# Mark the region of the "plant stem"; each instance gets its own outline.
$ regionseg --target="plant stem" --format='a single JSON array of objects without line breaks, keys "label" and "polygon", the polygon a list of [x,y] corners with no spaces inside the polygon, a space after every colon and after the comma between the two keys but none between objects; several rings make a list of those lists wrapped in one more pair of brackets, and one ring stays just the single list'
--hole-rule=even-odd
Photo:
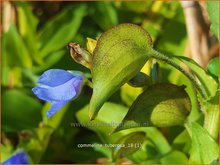
[{"label": "plant stem", "polygon": [[[209,104],[208,107],[204,107],[207,109],[204,112],[205,118],[204,127],[210,134],[214,139],[217,139],[218,135],[219,121],[219,115],[218,102],[218,98],[216,102],[215,100],[213,103],[210,102],[206,104]],[[188,72],[185,70],[177,63],[169,57],[161,53],[156,51],[157,50],[152,50],[151,55],[154,58],[163,61],[168,64],[169,64],[180,71],[187,77],[189,78],[198,91],[203,97],[206,101],[208,97],[208,96],[204,89],[203,89],[193,76],[193,75]],[[190,128],[188,121],[185,125],[186,128],[189,133],[191,135]]]},{"label": "plant stem", "polygon": [[151,56],[152,57],[159,60],[163,61],[168,64],[169,64],[181,72],[187,77],[188,77],[201,95],[206,99],[208,98],[207,95],[207,94],[204,90],[196,80],[193,76],[193,75],[188,72],[184,69],[177,63],[169,57],[157,51],[152,49]]}]

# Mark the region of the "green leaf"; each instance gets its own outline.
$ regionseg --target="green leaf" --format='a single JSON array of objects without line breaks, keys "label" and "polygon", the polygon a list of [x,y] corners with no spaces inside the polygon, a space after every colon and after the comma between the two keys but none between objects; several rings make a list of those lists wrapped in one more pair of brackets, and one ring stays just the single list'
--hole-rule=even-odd
[{"label": "green leaf", "polygon": [[191,105],[190,100],[187,94],[182,86],[181,87],[171,84],[167,84],[156,84],[149,87],[140,95],[138,97],[130,108],[127,114],[120,125],[116,129],[115,131],[119,131],[125,129],[136,127],[147,127],[152,126],[163,127],[167,127],[177,125],[183,125],[186,119],[189,114],[191,109]]},{"label": "green leaf", "polygon": [[200,85],[203,90],[204,88],[204,90],[208,96],[208,98],[215,96],[215,94],[218,88],[218,83],[214,80],[212,76],[211,76],[200,66],[193,60],[189,58],[181,56],[176,56],[172,55],[171,58],[175,60],[181,61],[189,67],[198,79],[200,81],[201,85]]},{"label": "green leaf", "polygon": [[30,33],[32,32],[36,32],[37,26],[39,22],[38,18],[34,15],[32,11],[33,11],[33,10],[30,4],[26,2],[16,2],[18,13],[19,21],[18,19],[19,28],[19,32],[20,32],[22,36],[31,35]]},{"label": "green leaf", "polygon": [[18,32],[16,27],[12,24],[11,25],[7,33],[6,32],[3,39],[5,40],[6,52],[5,52],[7,55],[7,61],[9,61],[10,66],[19,66],[29,68],[33,67],[32,66],[32,60],[30,56],[29,57],[29,53],[23,40]]},{"label": "green leaf", "polygon": [[24,129],[29,129],[36,128],[38,125],[41,119],[41,104],[34,99],[17,90],[11,90],[3,93],[2,98],[2,127],[4,131],[9,132],[15,132],[20,131]]},{"label": "green leaf", "polygon": [[206,2],[207,4],[207,9],[209,17],[211,24],[211,29],[213,33],[214,33],[217,38],[219,38],[219,1],[208,1]]},{"label": "green leaf", "polygon": [[188,160],[187,156],[183,153],[179,151],[174,150],[174,151],[171,152],[161,158],[160,160],[162,164],[188,164]]},{"label": "green leaf", "polygon": [[124,136],[116,142],[117,147],[115,147],[112,154],[113,160],[117,160],[118,159],[126,156],[132,154],[141,148],[146,136],[145,132],[134,132],[129,134],[125,136]]},{"label": "green leaf", "polygon": [[219,57],[214,57],[216,58],[211,59],[208,65],[208,71],[213,77],[218,78],[219,76]]},{"label": "green leaf", "polygon": [[38,72],[42,72],[46,70],[52,66],[53,65],[57,63],[58,63],[59,60],[61,60],[61,58],[65,55],[66,51],[62,50],[58,50],[60,51],[56,51],[49,54],[48,57],[45,58],[45,60],[44,65],[40,65],[35,67],[33,67],[33,72],[38,73]]},{"label": "green leaf", "polygon": [[172,148],[180,150],[184,152],[184,153],[188,153],[191,146],[191,139],[187,131],[185,130],[181,132],[174,140],[172,146]]},{"label": "green leaf", "polygon": [[39,54],[40,54],[38,51],[38,47],[37,47],[39,43],[37,40],[36,34],[37,32],[37,26],[39,21],[35,15],[33,14],[31,5],[29,3],[25,2],[16,2],[17,9],[18,15],[18,21],[19,31],[22,37],[23,38],[29,52],[33,59],[36,63],[41,64],[43,63],[42,59]]},{"label": "green leaf", "polygon": [[127,106],[131,106],[133,102],[138,96],[140,94],[144,91],[143,90],[142,88],[134,88],[129,85],[127,83],[125,84],[121,87],[120,92],[121,98],[123,101]]},{"label": "green leaf", "polygon": [[192,123],[191,127],[192,131],[192,144],[190,156],[190,163],[193,164],[211,164],[211,163],[219,158],[219,150],[218,145],[215,140],[211,137],[207,131],[198,124],[196,123]]},{"label": "green leaf", "polygon": [[[165,4],[163,4],[161,9],[159,12],[165,8],[166,9],[164,12],[164,16],[166,16],[172,13],[173,13],[173,16],[168,20],[164,20],[164,22],[162,25],[161,21],[158,26],[160,26],[161,30],[160,34],[157,38],[155,44],[155,49],[159,51],[165,52],[178,54],[182,54],[185,49],[185,47],[187,39],[187,34],[186,30],[185,21],[183,10],[179,2],[174,2],[168,7],[169,4],[162,2]],[[160,17],[157,19],[161,19],[161,15],[157,16]],[[153,20],[153,23],[155,23],[155,20]],[[171,8],[173,7],[174,9]]]},{"label": "green leaf", "polygon": [[2,58],[1,65],[2,67],[1,68],[2,70],[1,85],[6,86],[8,86],[9,82],[9,71],[10,73],[9,64],[7,58],[7,53],[6,44],[6,40],[4,39],[6,34],[3,33],[2,36],[2,53],[1,60]]},{"label": "green leaf", "polygon": [[130,79],[136,75],[145,64],[149,57],[149,53],[152,47],[151,39],[149,35],[145,30],[138,26],[131,24],[121,24],[111,29],[106,32],[98,39],[96,49],[95,47],[93,58],[92,76],[93,84],[93,94],[90,102],[89,111],[89,115],[92,120],[97,116],[99,110],[107,99],[115,92],[125,83]]},{"label": "green leaf", "polygon": [[[106,102],[101,109],[100,112],[99,116],[97,116],[96,120],[90,121],[89,117],[88,116],[88,105],[84,107],[76,113],[76,116],[78,120],[82,125],[80,126],[84,126],[94,131],[100,135],[105,141],[109,142],[113,142],[120,137],[121,134],[108,135],[114,130],[114,129],[121,121],[127,112],[127,108],[121,105],[113,104],[115,103]],[[114,110],[114,113],[112,113],[112,110]]]},{"label": "green leaf", "polygon": [[130,10],[128,11],[132,12],[130,11],[138,13],[142,13],[146,12],[146,8],[147,9],[152,5],[152,1],[138,1],[134,3],[135,2],[129,1],[121,1],[120,5],[120,9],[121,8],[125,10]]},{"label": "green leaf", "polygon": [[113,6],[111,2],[94,2],[94,6],[91,8],[89,9],[92,9],[91,13],[89,14],[93,19],[103,30],[108,30],[106,29],[110,28],[118,23],[117,17],[117,13]]},{"label": "green leaf", "polygon": [[152,142],[156,145],[158,152],[162,155],[166,154],[171,151],[171,148],[168,142],[167,143],[167,139],[164,136],[157,128],[149,127],[147,128],[143,128],[146,130],[148,138],[151,139]]},{"label": "green leaf", "polygon": [[40,32],[39,35],[40,46],[41,56],[43,57],[47,56],[50,52],[56,51],[62,48],[66,45],[73,39],[77,32],[81,24],[83,18],[86,14],[87,7],[83,4],[79,4],[81,5],[74,5],[67,8],[60,13],[47,23]]}]

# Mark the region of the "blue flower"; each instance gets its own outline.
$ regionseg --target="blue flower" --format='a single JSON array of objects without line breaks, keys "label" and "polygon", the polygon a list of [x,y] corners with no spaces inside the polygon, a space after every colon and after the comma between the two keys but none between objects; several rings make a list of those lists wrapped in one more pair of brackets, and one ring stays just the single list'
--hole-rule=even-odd
[{"label": "blue flower", "polygon": [[50,110],[46,112],[47,117],[50,117],[56,113],[61,108],[71,100],[76,99],[78,96],[81,90],[84,78],[84,77],[81,73],[77,72],[68,72],[64,70],[58,69],[50,69],[42,74],[39,78],[38,82],[37,83],[41,86],[34,87],[32,90],[37,97],[42,100],[47,101],[52,103]]},{"label": "blue flower", "polygon": [[14,154],[8,159],[1,164],[29,164],[29,162],[27,154],[22,150],[23,151],[20,151]]}]

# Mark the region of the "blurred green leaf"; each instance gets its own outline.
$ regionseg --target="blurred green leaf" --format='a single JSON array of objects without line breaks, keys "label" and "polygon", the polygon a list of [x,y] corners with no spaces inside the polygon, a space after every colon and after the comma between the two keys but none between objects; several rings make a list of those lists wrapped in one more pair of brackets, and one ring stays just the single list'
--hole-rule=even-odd
[{"label": "blurred green leaf", "polygon": [[68,7],[57,15],[51,20],[47,22],[47,23],[39,33],[39,37],[40,45],[41,56],[43,57],[47,56],[50,52],[56,51],[62,48],[66,45],[73,39],[77,32],[80,26],[84,16],[86,15],[87,6],[84,4],[78,4],[80,5],[75,5]]},{"label": "blurred green leaf", "polygon": [[151,1],[144,0],[146,1],[138,1],[134,3],[131,1],[121,1],[119,6],[121,6],[119,7],[125,10],[130,10],[128,11],[132,12],[130,11],[138,13],[142,13],[146,12],[146,8],[147,9],[151,6],[153,2],[150,0]]},{"label": "blurred green leaf", "polygon": [[207,5],[207,9],[209,17],[211,24],[211,29],[213,33],[214,33],[217,38],[219,38],[219,1],[207,1],[206,3]]},{"label": "blurred green leaf", "polygon": [[208,65],[208,71],[211,75],[217,79],[219,76],[219,57],[220,56],[216,57],[210,60],[210,61]]},{"label": "blurred green leaf", "polygon": [[33,10],[31,5],[29,4],[31,3],[20,2],[16,2],[16,4],[18,12],[18,17],[19,31],[22,36],[35,35],[30,33],[32,32],[36,32],[37,26],[39,22],[38,18],[33,14]]},{"label": "blurred green leaf", "polygon": [[131,106],[133,102],[137,97],[141,92],[142,94],[143,89],[141,88],[134,88],[129,85],[127,83],[125,84],[121,87],[120,94],[123,101],[127,106]]},{"label": "blurred green leaf", "polygon": [[[184,22],[184,17],[182,9],[180,3],[177,1],[170,2],[158,1],[153,1],[152,4],[149,9],[142,24],[142,28],[143,27],[150,33],[153,40],[155,44],[155,48],[160,50],[160,49],[167,52],[174,52],[174,51],[183,49],[184,45],[184,41],[183,41],[186,37],[186,32]],[[175,30],[178,35],[173,35]]]},{"label": "blurred green leaf", "polygon": [[128,134],[124,136],[116,142],[116,145],[118,145],[115,149],[114,147],[112,154],[113,160],[116,160],[131,154],[135,152],[141,148],[143,143],[146,136],[145,132],[134,132],[129,134]]},{"label": "blurred green leaf", "polygon": [[[19,66],[10,61],[10,56],[12,56],[13,55],[9,55],[8,48],[6,46],[7,42],[6,35],[4,32],[3,36],[2,45],[2,77],[1,84],[4,86],[11,87],[11,88],[15,86],[17,87],[17,86],[21,87],[22,86],[21,77],[22,79],[21,72],[21,67],[17,67]],[[27,67],[26,69],[28,69]]]},{"label": "blurred green leaf", "polygon": [[183,153],[179,151],[175,150],[173,151],[172,151],[166,155],[161,158],[160,160],[162,164],[188,164],[188,160],[187,156]]},{"label": "blurred green leaf", "polygon": [[160,84],[156,84],[149,87],[140,95],[139,95],[135,101],[131,106],[128,112],[120,125],[113,131],[119,131],[125,129],[137,127],[148,127],[152,126],[163,127],[167,127],[177,125],[183,125],[191,109],[191,104],[188,96],[183,87],[175,86],[177,85],[169,84],[162,83]]},{"label": "blurred green leaf", "polygon": [[[162,30],[155,43],[155,49],[164,52],[176,54],[182,54],[185,49],[185,47],[187,39],[187,35],[186,31],[185,22],[184,16],[182,8],[178,2],[171,2],[176,4],[176,7],[172,10],[176,12],[174,12],[172,17],[168,20],[164,22],[164,27],[160,27],[162,28]],[[166,13],[170,13],[170,10],[167,5],[167,8]],[[173,5],[171,4],[171,6],[175,6]]]},{"label": "blurred green leaf", "polygon": [[2,72],[1,83],[3,86],[7,86],[9,83],[9,63],[7,59],[7,54],[6,45],[6,41],[5,36],[7,35],[3,33],[2,36],[2,52],[1,61],[2,59],[1,64],[2,64],[1,66]]},{"label": "blurred green leaf", "polygon": [[34,99],[17,90],[11,90],[3,93],[2,98],[2,127],[5,132],[15,132],[20,131],[24,129],[32,129],[37,127],[41,119],[41,113],[40,108],[41,110],[41,104]]},{"label": "blurred green leaf", "polygon": [[151,139],[152,142],[156,145],[157,149],[161,155],[167,154],[167,153],[171,151],[171,148],[168,142],[167,141],[167,140],[163,135],[157,128],[153,128],[149,127],[150,128],[143,128],[146,129],[147,135],[149,139]]},{"label": "blurred green leaf", "polygon": [[104,2],[94,2],[94,3],[90,9],[91,9],[91,13],[88,15],[91,16],[93,18],[93,22],[94,21],[104,30],[106,30],[117,24],[118,24],[117,15],[117,13],[112,4],[112,2],[106,2],[102,1]]},{"label": "blurred green leaf", "polygon": [[2,62],[2,69],[1,67],[2,71],[1,84],[4,86],[8,86],[9,84],[9,67],[7,66],[8,65]]},{"label": "blurred green leaf", "polygon": [[219,158],[219,150],[218,145],[215,140],[211,137],[207,131],[198,124],[197,123],[193,123],[191,124],[192,134],[192,145],[190,155],[190,163],[193,164],[211,164],[211,163]]},{"label": "blurred green leaf", "polygon": [[188,153],[191,146],[191,139],[187,131],[185,130],[181,132],[174,140],[172,146],[172,148],[180,150],[184,152],[184,153]]},{"label": "blurred green leaf", "polygon": [[7,40],[5,42],[6,49],[5,47],[6,53],[6,57],[8,62],[10,66],[18,66],[22,67],[31,68],[32,66],[32,60],[30,56],[29,57],[29,53],[23,40],[18,32],[16,27],[12,24],[11,25],[9,29],[5,34],[3,40]]},{"label": "blurred green leaf", "polygon": [[21,2],[16,2],[18,15],[18,21],[19,31],[26,45],[30,55],[36,63],[41,64],[43,63],[42,59],[38,50],[38,44],[39,44],[36,37],[37,27],[39,21],[38,19],[33,13],[31,5],[29,3]]},{"label": "blurred green leaf", "polygon": [[[84,107],[79,111],[76,114],[76,116],[79,122],[86,127],[96,132],[102,136],[100,137],[103,137],[105,141],[109,142],[113,142],[120,137],[120,133],[119,135],[114,134],[110,136],[110,134],[113,130],[121,121],[127,112],[127,108],[121,105],[116,104],[108,102],[106,102],[101,109],[99,114],[95,120],[91,121],[90,120],[88,114],[88,105]],[[112,113],[112,110],[114,110],[114,113]]]},{"label": "blurred green leaf", "polygon": [[33,72],[36,73],[42,72],[46,70],[52,66],[53,65],[57,63],[58,63],[59,59],[60,61],[65,54],[67,52],[64,50],[58,50],[60,51],[56,51],[51,53],[46,57],[44,61],[44,65],[41,65],[33,67]]},{"label": "blurred green leaf", "polygon": [[22,71],[20,67],[14,67],[10,70],[10,74],[9,81],[10,81],[9,86],[14,87],[22,87],[23,83],[22,85]]}]

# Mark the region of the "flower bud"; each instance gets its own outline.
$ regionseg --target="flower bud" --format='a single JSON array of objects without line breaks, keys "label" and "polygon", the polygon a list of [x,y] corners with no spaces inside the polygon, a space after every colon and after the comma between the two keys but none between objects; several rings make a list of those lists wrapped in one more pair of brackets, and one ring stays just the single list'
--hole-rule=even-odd
[{"label": "flower bud", "polygon": [[91,68],[92,60],[92,56],[88,51],[78,44],[76,43],[69,43],[68,46],[69,47],[71,56],[74,60],[76,62],[90,69]]}]

